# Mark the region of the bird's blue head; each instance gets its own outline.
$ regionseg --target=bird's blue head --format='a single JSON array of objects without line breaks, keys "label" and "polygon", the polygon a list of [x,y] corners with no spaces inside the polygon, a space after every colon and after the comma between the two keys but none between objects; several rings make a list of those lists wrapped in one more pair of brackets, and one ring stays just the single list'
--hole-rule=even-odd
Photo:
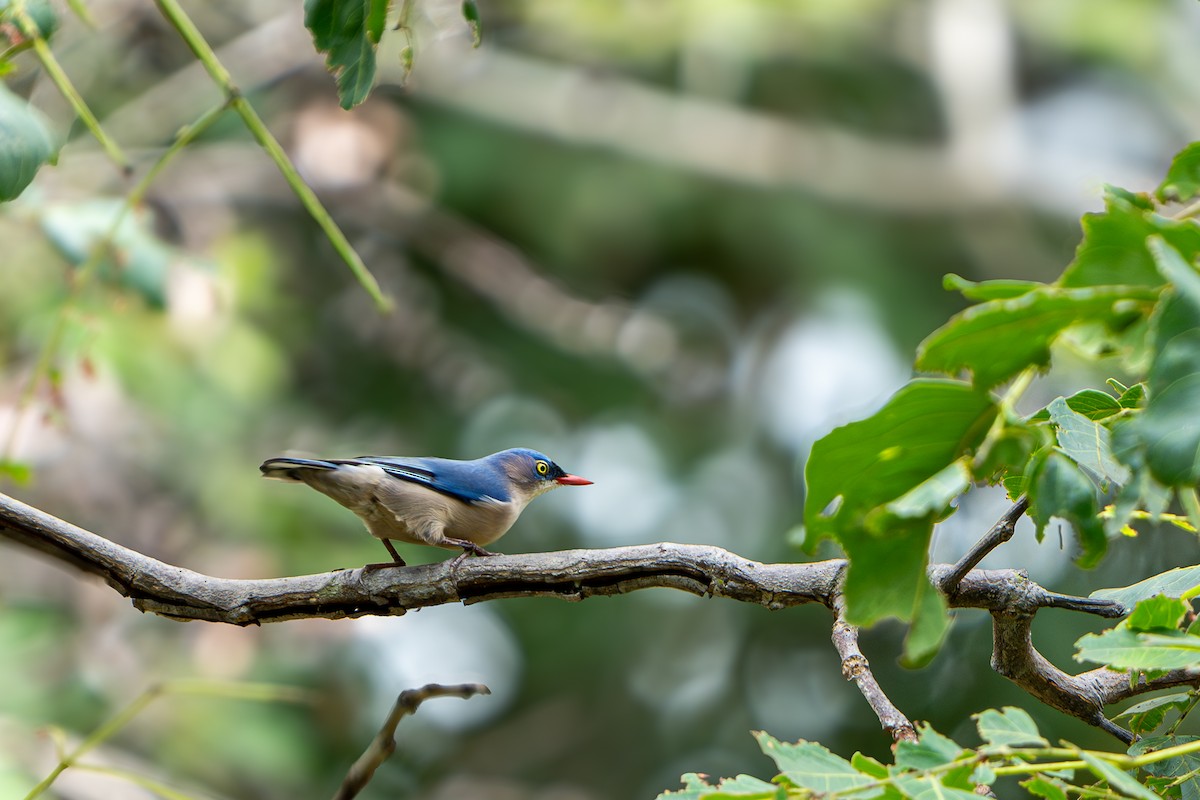
[{"label": "bird's blue head", "polygon": [[576,486],[593,484],[590,480],[568,473],[542,453],[526,448],[515,448],[495,454],[487,458],[497,460],[513,484],[521,490],[534,496],[562,485],[571,485]]}]

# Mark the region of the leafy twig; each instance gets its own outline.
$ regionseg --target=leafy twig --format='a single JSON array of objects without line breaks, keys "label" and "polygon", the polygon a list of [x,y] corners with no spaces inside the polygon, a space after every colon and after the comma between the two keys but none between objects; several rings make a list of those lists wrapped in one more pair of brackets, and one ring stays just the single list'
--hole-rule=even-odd
[{"label": "leafy twig", "polygon": [[306,210],[321,228],[338,254],[349,267],[360,284],[373,299],[380,310],[385,312],[391,309],[392,301],[385,296],[376,280],[313,191],[305,182],[294,165],[261,118],[235,85],[231,76],[218,59],[214,50],[176,0],[156,0],[157,5],[164,16],[176,30],[226,96],[230,105],[241,118],[255,139],[275,164]]}]

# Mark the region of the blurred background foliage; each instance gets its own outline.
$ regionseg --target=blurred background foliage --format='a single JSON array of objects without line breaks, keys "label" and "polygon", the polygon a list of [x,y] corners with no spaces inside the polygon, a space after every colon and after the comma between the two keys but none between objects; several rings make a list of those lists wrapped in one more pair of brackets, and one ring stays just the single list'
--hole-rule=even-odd
[{"label": "blurred background foliage", "polygon": [[[859,0],[831,3],[766,0],[498,0],[481,3],[484,45],[475,51],[457,1],[417,0],[411,20],[416,67],[405,75],[399,32],[384,35],[377,92],[355,112],[343,112],[295,1],[189,2],[185,6],[397,305],[381,316],[236,118],[228,114],[168,166],[84,278],[79,269],[131,186],[79,124],[27,52],[5,83],[44,112],[66,147],[19,199],[0,208],[0,436],[7,493],[168,562],[227,577],[266,577],[357,566],[382,555],[351,514],[313,492],[258,480],[257,463],[277,453],[482,455],[515,444],[539,448],[597,485],[539,500],[498,547],[508,553],[672,540],[719,545],[756,560],[795,560],[803,459],[815,438],[874,409],[909,376],[913,345],[963,304],[940,277],[1053,279],[1072,256],[1081,212],[1098,208],[1102,182],[1145,191],[1158,183],[1174,151],[1200,136],[1200,6],[1189,0]],[[880,755],[889,745],[864,702],[840,676],[823,608],[778,613],[657,591],[572,605],[541,599],[430,609],[400,618],[296,622],[246,630],[141,616],[111,590],[8,544],[0,551],[0,797],[21,796],[56,763],[48,725],[83,736],[152,684],[174,678],[272,682],[309,690],[310,704],[162,697],[92,758],[157,777],[198,797],[327,797],[381,722],[396,693],[427,681],[488,683],[492,697],[433,701],[400,727],[400,750],[363,796],[559,800],[653,797],[687,770],[723,775],[767,770],[749,729]],[[107,130],[144,172],[181,127],[221,100],[182,42],[148,2],[89,1],[94,30],[64,11],[52,48]],[[936,662],[916,673],[895,666],[901,629],[882,626],[864,640],[881,682],[906,713],[971,742],[969,713],[1014,702],[1031,710],[1047,738],[1108,747],[1101,734],[1033,703],[988,669],[988,618],[964,612]],[[1070,569],[1070,535],[1037,544],[1026,528],[986,564],[1020,566],[1062,592],[1125,584],[1200,556],[1194,537],[1166,530],[1121,543],[1095,574]],[[1001,490],[975,490],[935,536],[935,559],[954,558],[1007,507]],[[62,798],[153,796],[101,775],[69,770],[54,787]],[[1047,614],[1035,634],[1045,654],[1064,667],[1085,620]],[[1030,392],[1031,405],[1108,377],[1068,368]],[[444,555],[408,547],[413,562]]]}]

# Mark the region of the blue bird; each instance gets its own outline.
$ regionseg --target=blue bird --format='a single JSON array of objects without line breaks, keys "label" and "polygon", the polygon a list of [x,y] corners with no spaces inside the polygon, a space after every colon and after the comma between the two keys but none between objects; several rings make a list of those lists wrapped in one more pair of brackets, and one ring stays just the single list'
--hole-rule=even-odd
[{"label": "blue bird", "polygon": [[496,555],[484,548],[508,531],[530,500],[560,485],[591,485],[587,479],[568,473],[543,454],[526,448],[513,448],[471,461],[414,457],[367,457],[321,460],[287,457],[270,458],[259,467],[264,477],[307,484],[359,515],[371,534],[382,541],[397,567],[406,564],[391,544],[391,540],[464,550],[454,561],[455,565],[472,553],[478,556]]}]

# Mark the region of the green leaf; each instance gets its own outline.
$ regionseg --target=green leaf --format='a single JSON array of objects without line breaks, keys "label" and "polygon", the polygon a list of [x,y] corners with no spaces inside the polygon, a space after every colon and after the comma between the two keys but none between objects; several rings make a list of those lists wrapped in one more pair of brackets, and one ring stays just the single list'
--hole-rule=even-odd
[{"label": "green leaf", "polygon": [[1019,783],[1032,795],[1050,800],[1068,800],[1068,796],[1066,791],[1067,785],[1060,780],[1044,777],[1040,775]]},{"label": "green leaf", "polygon": [[950,626],[950,619],[945,598],[928,581],[918,582],[918,596],[914,605],[913,620],[904,640],[904,648],[901,664],[908,669],[918,669],[927,665],[937,654]]},{"label": "green leaf", "polygon": [[[1131,474],[1129,468],[1117,462],[1112,452],[1110,431],[1070,407],[1065,399],[1060,397],[1052,402],[1048,407],[1051,422],[1056,426],[1056,435],[1060,448],[1065,454],[1104,484],[1123,485],[1129,481]],[[1116,401],[1106,394],[1097,392],[1108,399],[1116,406]]]},{"label": "green leaf", "polygon": [[696,773],[686,773],[681,778],[685,788],[678,791],[667,791],[660,794],[656,800],[783,800],[784,788],[747,775],[740,775],[732,779],[725,779],[715,786]]},{"label": "green leaf", "polygon": [[896,785],[905,796],[914,800],[979,800],[980,796],[969,790],[945,785],[933,776],[914,777],[906,776],[901,776],[896,779]]},{"label": "green leaf", "polygon": [[481,45],[482,39],[482,26],[476,0],[463,0],[462,5],[462,13],[465,20],[467,21],[472,33],[473,47],[477,48]]},{"label": "green leaf", "polygon": [[57,153],[57,146],[49,130],[48,123],[38,110],[0,84],[0,202],[8,201],[18,197],[32,181],[38,170],[43,164],[52,163]]},{"label": "green leaf", "polygon": [[12,13],[12,0],[0,0],[0,23],[12,24],[23,35],[30,38],[39,37],[45,40],[49,40],[60,24],[57,13],[51,3],[46,0],[23,0],[24,10],[36,28],[34,32],[17,15]]},{"label": "green leaf", "polygon": [[1138,602],[1126,622],[1129,629],[1138,632],[1177,631],[1185,615],[1190,611],[1190,603],[1177,597],[1168,597],[1164,595],[1158,595]]},{"label": "green leaf", "polygon": [[881,762],[860,752],[855,752],[850,761],[851,765],[857,770],[875,779],[882,779],[888,777],[889,772],[887,766]]},{"label": "green leaf", "polygon": [[1107,538],[1102,521],[1098,517],[1099,507],[1096,488],[1073,461],[1055,450],[1037,456],[1027,487],[1030,499],[1029,515],[1037,526],[1037,535],[1041,537],[1052,516],[1069,521],[1078,536],[1081,549],[1078,561],[1081,567],[1088,568],[1095,566],[1103,556],[1107,547]]},{"label": "green leaf", "polygon": [[0,477],[10,481],[20,486],[25,486],[29,484],[32,478],[33,470],[31,466],[27,463],[0,459]]},{"label": "green leaf", "polygon": [[1000,710],[990,709],[974,715],[980,737],[984,742],[993,747],[1037,746],[1046,747],[1049,743],[1040,734],[1032,717],[1023,709],[1009,706]]},{"label": "green leaf", "polygon": [[1169,636],[1134,632],[1121,625],[1100,634],[1087,634],[1076,642],[1076,660],[1097,663],[1120,669],[1155,671],[1190,668],[1200,664],[1200,637],[1180,633]]},{"label": "green leaf", "polygon": [[375,47],[371,39],[368,19],[372,13],[379,13],[370,5],[373,0],[305,0],[305,25],[312,33],[316,50],[326,54],[326,66],[336,78],[341,106],[347,110],[363,102],[371,91],[376,70]]},{"label": "green leaf", "polygon": [[1144,383],[1138,383],[1133,386],[1123,390],[1118,400],[1119,405],[1123,408],[1127,409],[1140,407],[1144,403],[1146,394]]},{"label": "green leaf", "polygon": [[390,0],[369,0],[369,6],[366,24],[367,35],[370,42],[377,45],[381,39],[390,5]]},{"label": "green leaf", "polygon": [[1186,202],[1200,193],[1200,142],[1192,142],[1175,156],[1164,180],[1156,191],[1156,196],[1163,201],[1171,201]]},{"label": "green leaf", "polygon": [[992,280],[980,282],[971,281],[951,272],[943,277],[943,287],[949,291],[958,291],[966,298],[977,302],[982,301],[1014,298],[1046,284],[1033,281],[1017,280]]},{"label": "green leaf", "polygon": [[[873,530],[883,532],[895,519],[922,519],[932,517],[939,520],[947,516],[947,509],[952,501],[967,491],[971,484],[971,476],[964,458],[955,461],[901,496],[878,509],[867,518],[867,525]],[[880,516],[877,512],[883,512],[884,516]]]},{"label": "green leaf", "polygon": [[[1107,418],[1121,412],[1124,408],[1117,399],[1105,392],[1093,389],[1085,389],[1075,394],[1058,400],[1064,400],[1067,407],[1072,411],[1094,421]],[[1030,421],[1049,421],[1051,417],[1049,405],[1029,417]]]},{"label": "green leaf", "polygon": [[854,624],[868,624],[891,614],[909,620],[915,611],[920,583],[924,582],[929,538],[937,512],[930,510],[927,517],[916,519],[899,518],[882,507],[896,501],[898,510],[909,514],[941,504],[945,487],[939,480],[909,495],[980,444],[997,412],[992,399],[957,381],[917,379],[902,388],[877,413],[867,419],[837,428],[814,445],[805,469],[807,488],[805,506],[806,547],[811,549],[824,537],[837,538],[851,560],[846,584],[848,611]]},{"label": "green leaf", "polygon": [[[1148,764],[1143,768],[1148,775],[1173,781],[1186,775],[1191,775],[1179,785],[1183,800],[1195,800],[1200,794],[1200,754],[1188,753],[1167,760]],[[1193,742],[1200,741],[1200,737],[1188,735],[1148,737],[1133,743],[1127,752],[1134,757]]]},{"label": "green leaf", "polygon": [[1087,752],[1080,750],[1076,752],[1080,759],[1086,763],[1093,773],[1106,782],[1111,789],[1127,797],[1139,800],[1160,800],[1159,796],[1148,789],[1127,773]]},{"label": "green leaf", "polygon": [[1059,281],[1061,287],[1111,286],[1115,285],[1161,287],[1164,282],[1147,247],[1147,239],[1156,234],[1164,236],[1167,241],[1184,252],[1200,252],[1200,228],[1191,222],[1170,220],[1142,207],[1110,190],[1106,199],[1106,211],[1100,214],[1088,214],[1083,217],[1084,236],[1072,264],[1067,267]]},{"label": "green leaf", "polygon": [[[801,741],[795,744],[783,743],[766,733],[759,731],[754,734],[763,752],[774,761],[782,774],[796,786],[822,793],[840,791],[870,784],[876,779],[871,776],[858,771],[851,763],[815,742]],[[879,793],[868,790],[855,795],[872,798]]]},{"label": "green leaf", "polygon": [[1007,476],[1001,481],[1004,487],[1007,495],[1010,500],[1015,501],[1026,492],[1027,481],[1027,477],[1022,475]]},{"label": "green leaf", "polygon": [[952,740],[938,733],[927,724],[919,725],[919,738],[917,742],[902,740],[895,744],[895,765],[901,769],[925,770],[943,766],[956,760],[964,753],[963,749]]},{"label": "green leaf", "polygon": [[1092,598],[1108,600],[1132,608],[1139,602],[1158,595],[1169,597],[1180,597],[1194,589],[1200,585],[1200,566],[1174,568],[1126,587],[1109,588],[1097,590],[1091,593]]},{"label": "green leaf", "polygon": [[916,361],[917,369],[955,375],[969,370],[978,389],[988,389],[1028,368],[1045,366],[1050,360],[1050,345],[1064,329],[1077,323],[1116,322],[1129,316],[1128,301],[1150,301],[1157,295],[1147,290],[1126,286],[1071,289],[1045,285],[1012,299],[988,301],[965,310],[928,336],[919,346]]},{"label": "green leaf", "polygon": [[1181,713],[1190,705],[1190,694],[1184,693],[1172,693],[1137,703],[1124,711],[1116,715],[1115,719],[1128,718],[1130,728],[1136,735],[1152,731],[1161,725],[1170,710],[1175,710]]}]

